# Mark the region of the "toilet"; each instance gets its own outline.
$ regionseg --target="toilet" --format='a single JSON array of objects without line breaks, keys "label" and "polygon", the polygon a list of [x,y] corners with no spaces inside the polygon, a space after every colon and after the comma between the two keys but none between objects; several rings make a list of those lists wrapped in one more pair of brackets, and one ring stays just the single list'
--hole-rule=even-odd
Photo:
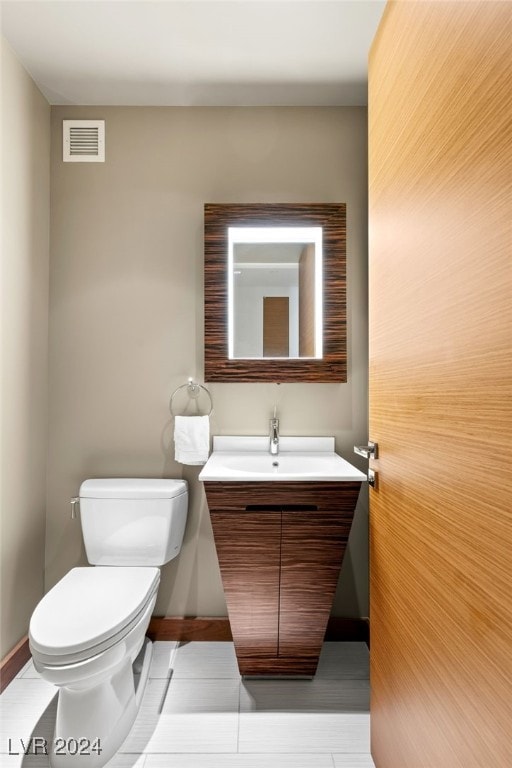
[{"label": "toilet", "polygon": [[181,550],[188,510],[188,491],[186,481],[165,479],[96,479],[83,481],[79,493],[81,523],[87,558],[92,567],[76,567],[64,576],[39,602],[30,620],[29,641],[35,668],[45,680],[59,687],[55,736],[50,748],[50,765],[64,767],[81,765],[100,768],[114,755],[128,734],[136,716],[148,674],[152,645],[145,635],[156,599],[160,578],[159,567],[177,556]]}]

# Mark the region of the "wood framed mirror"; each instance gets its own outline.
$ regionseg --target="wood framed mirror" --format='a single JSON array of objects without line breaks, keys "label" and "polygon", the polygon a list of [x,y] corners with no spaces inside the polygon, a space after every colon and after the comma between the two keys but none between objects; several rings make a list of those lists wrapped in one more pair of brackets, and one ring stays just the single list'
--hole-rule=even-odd
[{"label": "wood framed mirror", "polygon": [[347,378],[346,326],[346,204],[264,204],[206,204],[204,212],[205,230],[205,382],[345,382]]}]

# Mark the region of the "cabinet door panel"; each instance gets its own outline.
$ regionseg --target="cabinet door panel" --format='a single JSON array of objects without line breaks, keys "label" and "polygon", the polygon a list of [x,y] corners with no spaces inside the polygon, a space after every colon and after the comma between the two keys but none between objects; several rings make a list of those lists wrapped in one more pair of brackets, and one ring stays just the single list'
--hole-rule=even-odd
[{"label": "cabinet door panel", "polygon": [[350,527],[350,521],[343,518],[338,512],[283,512],[282,525],[279,639],[279,656],[319,656],[337,584]]},{"label": "cabinet door panel", "polygon": [[279,575],[280,563],[281,512],[247,512],[237,513],[213,511],[211,518],[232,633],[238,659],[249,656],[276,657],[278,650]]}]

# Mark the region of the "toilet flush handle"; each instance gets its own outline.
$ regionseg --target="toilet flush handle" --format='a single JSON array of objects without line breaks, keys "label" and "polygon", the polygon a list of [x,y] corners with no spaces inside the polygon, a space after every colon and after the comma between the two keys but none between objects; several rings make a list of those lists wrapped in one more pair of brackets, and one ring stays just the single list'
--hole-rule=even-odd
[{"label": "toilet flush handle", "polygon": [[70,499],[71,509],[71,518],[76,520],[77,516],[77,506],[79,503],[79,497],[74,497]]}]

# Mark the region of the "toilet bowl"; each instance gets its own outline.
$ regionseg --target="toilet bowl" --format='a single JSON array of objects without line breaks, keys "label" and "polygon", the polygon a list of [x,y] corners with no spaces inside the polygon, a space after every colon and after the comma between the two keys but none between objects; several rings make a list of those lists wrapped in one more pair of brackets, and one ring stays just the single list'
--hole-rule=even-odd
[{"label": "toilet bowl", "polygon": [[[144,637],[155,604],[161,573],[155,563],[162,564],[178,554],[183,539],[188,503],[187,487],[185,481],[103,480],[83,483],[80,492],[82,524],[89,559],[113,564],[73,568],[44,596],[32,615],[29,631],[29,641],[35,667],[44,679],[59,687],[55,735],[50,750],[50,765],[65,768],[79,765],[100,768],[114,755],[128,734],[136,716],[149,670],[152,644]],[[135,660],[142,662],[139,674],[133,669]],[[138,564],[124,565],[129,560]]]}]

